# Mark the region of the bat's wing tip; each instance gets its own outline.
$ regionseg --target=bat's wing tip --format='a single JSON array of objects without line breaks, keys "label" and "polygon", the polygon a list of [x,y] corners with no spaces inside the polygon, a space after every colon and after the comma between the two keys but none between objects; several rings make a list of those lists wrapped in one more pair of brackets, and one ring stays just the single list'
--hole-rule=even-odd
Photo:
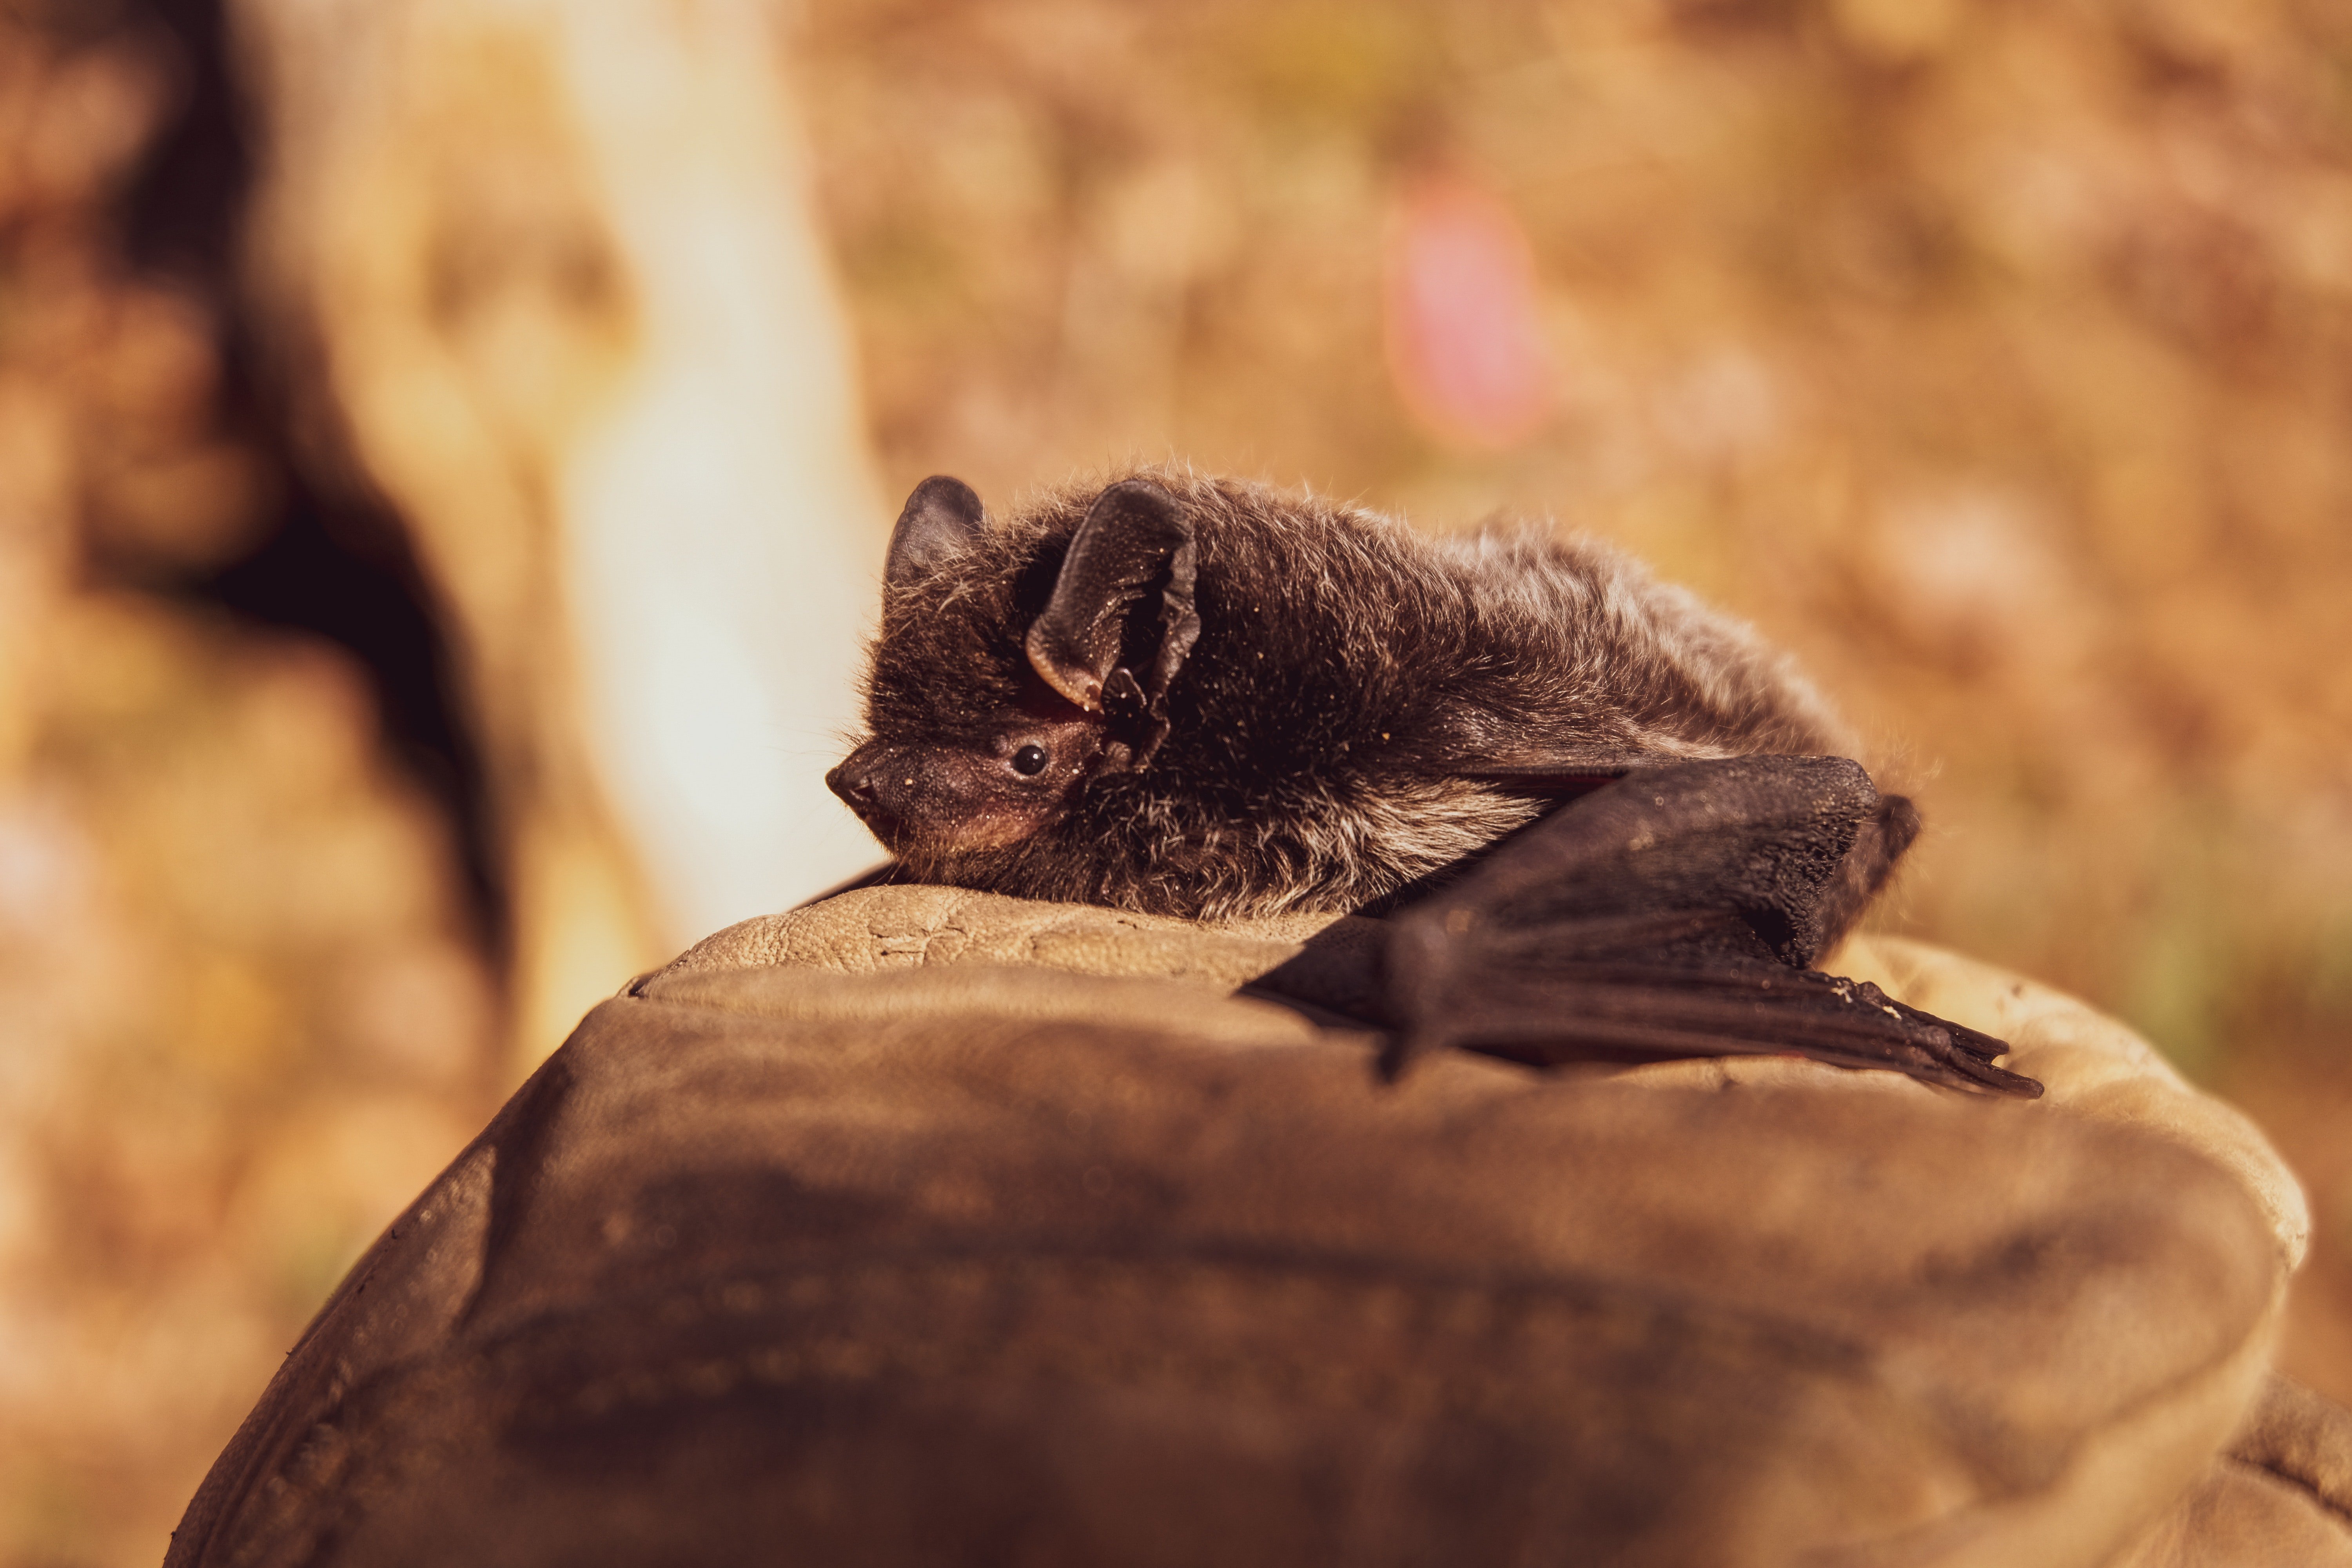
[{"label": "bat's wing tip", "polygon": [[1942,1062],[1960,1082],[1957,1085],[1975,1091],[2023,1100],[2040,1100],[2045,1092],[2044,1086],[2037,1079],[1995,1065],[1996,1059],[2011,1054],[2010,1042],[1905,1006],[1902,1011],[1907,1016],[1938,1029],[1949,1045]]},{"label": "bat's wing tip", "polygon": [[1995,1065],[1993,1058],[2009,1053],[2006,1043],[1978,1037],[1990,1049],[1976,1048],[1977,1040],[1955,1041],[1948,1048],[1925,1054],[1913,1076],[1953,1089],[1974,1094],[2028,1100],[2042,1099],[2046,1089],[2039,1080]]},{"label": "bat's wing tip", "polygon": [[2044,1085],[2037,1079],[1987,1063],[1977,1064],[1972,1087],[2004,1097],[2030,1100],[2041,1100],[2046,1092]]}]

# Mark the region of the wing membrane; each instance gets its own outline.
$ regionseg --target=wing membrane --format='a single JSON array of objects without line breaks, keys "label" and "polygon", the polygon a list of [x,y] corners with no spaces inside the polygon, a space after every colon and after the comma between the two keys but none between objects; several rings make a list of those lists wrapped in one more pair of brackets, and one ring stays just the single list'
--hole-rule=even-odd
[{"label": "wing membrane", "polygon": [[2039,1095],[2040,1084],[1994,1065],[2004,1042],[1894,1001],[1875,987],[1811,969],[1823,939],[1822,900],[1879,797],[1860,766],[1841,758],[1745,757],[1633,770],[1554,812],[1494,851],[1464,879],[1394,917],[1386,952],[1386,1007],[1395,1031],[1386,1064],[1392,1073],[1420,1052],[1455,1046],[1541,1065],[1575,1060],[1647,1060],[1790,1051],[1847,1068],[1885,1068],[1952,1089],[2024,1097]]}]

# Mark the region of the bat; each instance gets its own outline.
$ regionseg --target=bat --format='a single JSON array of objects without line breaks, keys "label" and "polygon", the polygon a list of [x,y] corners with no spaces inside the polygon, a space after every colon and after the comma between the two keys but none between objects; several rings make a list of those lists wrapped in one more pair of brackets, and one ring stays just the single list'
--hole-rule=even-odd
[{"label": "bat", "polygon": [[1744,627],[1604,546],[1521,531],[1440,539],[1357,507],[1234,480],[1160,468],[1050,492],[1012,515],[991,518],[968,485],[940,475],[915,489],[894,528],[864,694],[868,732],[827,780],[896,858],[876,877],[1213,920],[1293,911],[1362,911],[1389,918],[1382,986],[1365,1020],[1387,1031],[1387,1072],[1435,1047],[1468,1047],[1534,1064],[1788,1052],[1982,1092],[2033,1096],[2041,1086],[1992,1064],[2005,1044],[1809,967],[1861,915],[1919,828],[1909,801],[1876,791],[1831,709],[1788,659]]}]

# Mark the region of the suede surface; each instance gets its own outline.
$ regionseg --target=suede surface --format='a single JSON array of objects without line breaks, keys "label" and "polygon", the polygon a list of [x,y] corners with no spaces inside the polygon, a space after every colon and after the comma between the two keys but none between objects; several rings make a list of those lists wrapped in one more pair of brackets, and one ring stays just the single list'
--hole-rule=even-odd
[{"label": "suede surface", "polygon": [[2052,1094],[2040,1104],[1997,1101],[1783,1058],[1544,1074],[1464,1055],[1428,1061],[1391,1087],[1371,1073],[1373,1037],[1233,990],[1284,965],[1336,998],[1370,982],[1371,922],[1296,921],[1218,928],[927,888],[874,889],[721,932],[600,1007],[339,1288],[190,1507],[172,1563],[680,1563],[2052,1564],[2329,1562],[2349,1543],[2342,1413],[2267,1377],[2267,1348],[2306,1226],[2295,1185],[2244,1120],[2186,1088],[2127,1032],[2063,997],[1912,943],[1856,944],[1839,962],[1916,1004],[2007,1035]]}]

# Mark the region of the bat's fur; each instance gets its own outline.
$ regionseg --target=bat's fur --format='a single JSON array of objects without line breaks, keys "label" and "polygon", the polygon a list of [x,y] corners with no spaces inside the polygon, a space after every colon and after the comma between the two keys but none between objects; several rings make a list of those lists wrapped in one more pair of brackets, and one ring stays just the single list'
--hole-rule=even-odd
[{"label": "bat's fur", "polygon": [[[1362,508],[1250,483],[1155,467],[1132,471],[1173,495],[1195,526],[1200,637],[1167,693],[1169,734],[1145,767],[1091,779],[1055,820],[1010,846],[947,854],[900,847],[908,870],[919,879],[1026,896],[1206,918],[1359,908],[1486,846],[1545,811],[1548,802],[1465,773],[1570,757],[1640,762],[1764,753],[1852,755],[1852,740],[1808,680],[1748,629],[1605,546],[1525,531],[1434,538]],[[1023,635],[1048,599],[1073,532],[1108,481],[1062,488],[990,524],[970,546],[890,586],[866,687],[868,722],[878,738],[971,744],[1033,686]],[[1857,914],[1912,833],[1908,805],[1890,798],[1889,811],[1856,847],[1833,925]]]}]

